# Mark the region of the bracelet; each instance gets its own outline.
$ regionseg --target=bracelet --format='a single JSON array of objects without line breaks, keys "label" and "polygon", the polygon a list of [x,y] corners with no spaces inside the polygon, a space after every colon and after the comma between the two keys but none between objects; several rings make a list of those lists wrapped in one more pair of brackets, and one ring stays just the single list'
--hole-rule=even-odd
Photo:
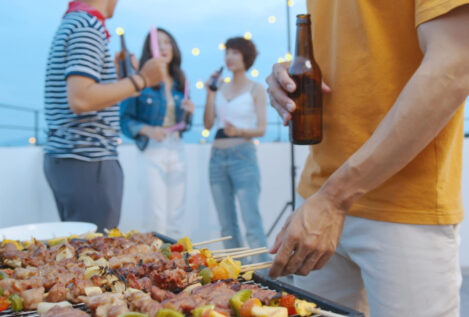
[{"label": "bracelet", "polygon": [[141,90],[138,86],[135,80],[131,75],[130,77],[128,77],[131,82],[135,88],[136,91],[138,92],[142,91]]},{"label": "bracelet", "polygon": [[144,83],[144,87],[142,89],[147,87],[148,85],[146,80],[144,76],[140,73],[136,73],[136,75],[140,77],[143,81]]}]

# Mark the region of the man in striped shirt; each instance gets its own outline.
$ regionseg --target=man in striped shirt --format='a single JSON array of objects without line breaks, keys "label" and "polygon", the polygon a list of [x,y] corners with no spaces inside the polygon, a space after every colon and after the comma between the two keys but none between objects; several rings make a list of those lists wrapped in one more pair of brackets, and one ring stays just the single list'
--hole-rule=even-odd
[{"label": "man in striped shirt", "polygon": [[119,222],[123,190],[123,173],[118,161],[117,148],[119,133],[119,111],[118,102],[131,96],[145,87],[155,85],[162,80],[161,72],[162,62],[158,59],[149,60],[137,75],[116,81],[116,73],[108,46],[109,34],[105,25],[105,19],[112,17],[117,0],[84,0],[70,2],[69,7],[54,37],[48,58],[45,88],[45,110],[48,129],[48,138],[45,147],[44,169],[48,181],[53,191],[61,221],[84,221],[96,223],[99,230],[116,227]]}]

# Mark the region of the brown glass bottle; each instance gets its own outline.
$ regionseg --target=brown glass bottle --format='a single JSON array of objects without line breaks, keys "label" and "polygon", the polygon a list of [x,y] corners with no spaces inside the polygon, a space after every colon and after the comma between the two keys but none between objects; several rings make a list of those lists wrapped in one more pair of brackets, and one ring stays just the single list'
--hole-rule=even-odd
[{"label": "brown glass bottle", "polygon": [[120,38],[121,46],[121,50],[119,53],[117,58],[120,72],[119,77],[123,78],[131,76],[135,74],[135,71],[131,63],[131,55],[129,51],[127,50],[123,31],[119,34]]},{"label": "brown glass bottle", "polygon": [[297,18],[296,52],[289,70],[289,74],[296,84],[296,91],[288,95],[296,103],[296,108],[292,115],[292,119],[290,122],[290,139],[293,144],[306,145],[321,143],[322,137],[322,92],[321,88],[322,78],[320,69],[314,58],[313,51],[310,14],[299,14]]}]

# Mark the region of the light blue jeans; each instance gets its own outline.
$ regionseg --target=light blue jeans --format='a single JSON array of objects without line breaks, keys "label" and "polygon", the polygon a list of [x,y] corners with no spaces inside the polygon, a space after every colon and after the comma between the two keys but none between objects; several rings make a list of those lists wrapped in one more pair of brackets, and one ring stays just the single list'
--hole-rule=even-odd
[{"label": "light blue jeans", "polygon": [[[263,247],[267,245],[266,236],[263,229],[262,220],[259,211],[260,179],[259,167],[258,166],[255,146],[250,142],[234,146],[226,149],[212,148],[209,168],[211,191],[221,227],[221,236],[232,236],[233,238],[224,242],[225,248],[236,248],[242,246],[242,240],[237,218],[235,199],[238,200],[242,218],[246,229],[246,240],[251,248]],[[250,260],[258,262],[269,261],[269,257],[266,253],[261,255],[255,256]]]}]

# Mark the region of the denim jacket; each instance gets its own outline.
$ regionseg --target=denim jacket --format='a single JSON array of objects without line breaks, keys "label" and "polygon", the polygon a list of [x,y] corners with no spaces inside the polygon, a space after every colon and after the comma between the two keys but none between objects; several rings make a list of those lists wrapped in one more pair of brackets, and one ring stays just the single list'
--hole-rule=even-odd
[{"label": "denim jacket", "polygon": [[[138,134],[144,125],[157,126],[162,126],[163,124],[166,113],[166,97],[164,84],[162,83],[158,90],[148,87],[142,90],[141,94],[139,96],[129,98],[120,103],[120,123],[122,132],[128,137],[135,140],[137,147],[143,151],[146,147],[149,141],[147,136],[141,135]],[[176,90],[176,86],[174,84],[171,91],[175,104],[176,122],[179,122],[183,120],[184,111],[181,106],[184,94],[181,92]]]}]

